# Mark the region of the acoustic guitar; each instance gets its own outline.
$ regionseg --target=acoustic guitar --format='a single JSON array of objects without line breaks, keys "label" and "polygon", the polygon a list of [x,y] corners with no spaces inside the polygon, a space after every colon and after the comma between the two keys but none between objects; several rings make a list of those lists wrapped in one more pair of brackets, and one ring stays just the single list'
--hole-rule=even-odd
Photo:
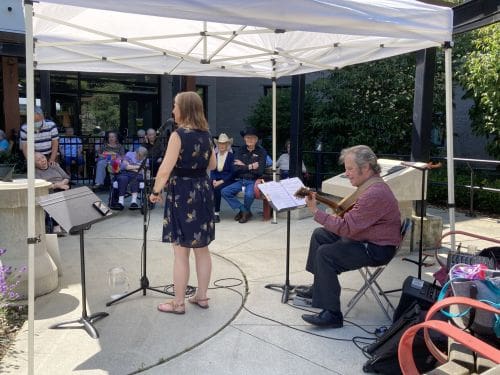
[{"label": "acoustic guitar", "polygon": [[[355,202],[345,207],[339,203],[343,202],[337,202],[330,198],[328,198],[316,191],[316,200],[326,205],[333,210],[335,214],[341,217],[352,208]],[[294,194],[297,198],[301,198],[310,197],[313,192],[312,190],[306,187],[302,187]]]}]

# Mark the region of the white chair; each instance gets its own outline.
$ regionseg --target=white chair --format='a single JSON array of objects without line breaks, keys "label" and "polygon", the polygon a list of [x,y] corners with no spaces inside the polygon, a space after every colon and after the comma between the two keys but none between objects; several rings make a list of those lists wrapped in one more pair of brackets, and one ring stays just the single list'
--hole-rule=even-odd
[{"label": "white chair", "polygon": [[[347,309],[345,313],[346,317],[348,314],[360,299],[369,290],[370,290],[375,299],[390,321],[392,316],[388,313],[390,308],[394,313],[395,308],[387,297],[385,293],[377,282],[377,278],[381,275],[389,262],[387,264],[375,267],[363,267],[358,270],[364,280],[364,284],[347,304]],[[405,218],[401,225],[400,236],[400,243],[396,249],[395,255],[397,254],[404,240],[406,235],[411,227],[411,218]],[[387,303],[387,307],[383,304],[382,298]]]}]

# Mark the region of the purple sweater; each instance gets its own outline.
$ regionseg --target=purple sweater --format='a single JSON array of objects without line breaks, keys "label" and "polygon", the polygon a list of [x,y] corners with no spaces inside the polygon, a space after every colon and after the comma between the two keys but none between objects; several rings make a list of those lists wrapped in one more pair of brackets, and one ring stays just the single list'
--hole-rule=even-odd
[{"label": "purple sweater", "polygon": [[364,194],[361,194],[351,210],[346,213],[341,217],[334,215],[330,215],[319,209],[314,216],[314,220],[325,227],[328,230],[342,237],[362,242],[370,242],[381,246],[390,245],[398,246],[400,242],[400,226],[401,224],[398,203],[389,187],[384,183],[376,183],[368,187]]}]

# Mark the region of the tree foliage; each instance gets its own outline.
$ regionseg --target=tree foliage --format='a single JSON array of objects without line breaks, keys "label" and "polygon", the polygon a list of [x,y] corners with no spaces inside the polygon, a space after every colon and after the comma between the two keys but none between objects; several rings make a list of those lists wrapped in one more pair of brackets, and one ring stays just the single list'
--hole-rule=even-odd
[{"label": "tree foliage", "polygon": [[[354,144],[368,144],[378,153],[409,154],[411,147],[414,90],[415,86],[415,54],[409,54],[348,67],[334,71],[324,78],[319,79],[306,86],[306,93],[304,115],[303,150],[312,150],[317,140],[322,139],[325,151],[336,151]],[[457,36],[453,53],[455,78],[466,90],[466,96],[475,100],[470,112],[473,132],[488,137],[487,150],[492,157],[500,158],[500,23]],[[433,129],[444,134],[445,107],[443,54],[437,50],[436,73],[434,80]],[[290,117],[290,90],[278,90],[277,107],[278,145],[281,146],[289,135]],[[269,136],[271,127],[271,96],[266,96],[260,100],[247,120],[250,124],[262,130]]]},{"label": "tree foliage", "polygon": [[[272,138],[272,95],[268,94],[260,98],[253,108],[250,114],[246,119],[246,122],[257,129],[262,135],[263,141],[263,145],[270,153]],[[276,102],[277,113],[276,117],[277,139],[277,146],[278,154],[283,150],[286,140],[290,138],[290,133],[291,115],[290,111],[291,101],[291,90],[288,88],[279,88],[276,93]],[[304,128],[303,138],[308,138],[312,136],[310,127],[308,125],[310,121],[312,109],[312,96],[307,93],[304,106]]]},{"label": "tree foliage", "polygon": [[488,153],[496,159],[500,159],[500,24],[496,23],[464,34],[457,37],[454,51],[456,64],[455,63],[456,77],[466,91],[464,97],[473,99],[474,103],[469,112],[473,132],[478,135],[484,135],[488,138],[487,149]]},{"label": "tree foliage", "polygon": [[[98,126],[103,130],[115,130],[119,128],[120,122],[120,99],[119,94],[103,93],[94,93],[92,96],[82,99],[82,132],[90,133],[94,127]],[[99,89],[111,92],[118,92],[123,91],[124,88],[122,84],[118,83],[104,83]],[[82,82],[82,88],[83,87],[86,82]]]},{"label": "tree foliage", "polygon": [[312,118],[311,125],[322,137],[326,142],[327,150],[338,151],[342,148],[357,144],[367,144],[380,153],[408,153],[410,149],[415,65],[413,54],[406,55],[344,68],[333,72],[327,78],[313,82],[311,92],[314,98],[314,112]]},{"label": "tree foliage", "polygon": [[[355,144],[367,144],[379,153],[410,153],[411,139],[415,62],[414,53],[388,59],[357,65],[334,71],[325,77],[316,80],[306,86],[304,115],[303,150],[313,150],[317,140],[322,139],[324,151],[336,151]],[[277,95],[277,116],[278,144],[280,147],[289,136],[290,116],[290,89],[280,89]],[[247,121],[253,126],[270,133],[271,121],[271,96],[265,96],[257,103]]]}]

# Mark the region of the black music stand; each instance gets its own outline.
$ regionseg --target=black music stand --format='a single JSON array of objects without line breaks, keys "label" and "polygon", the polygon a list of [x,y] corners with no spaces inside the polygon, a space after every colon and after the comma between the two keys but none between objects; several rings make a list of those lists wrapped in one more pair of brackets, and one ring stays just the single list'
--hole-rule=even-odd
[{"label": "black music stand", "polygon": [[[90,228],[92,224],[106,219],[114,214],[88,187],[81,187],[65,191],[42,196],[38,198],[38,202],[49,215],[55,219],[62,228],[71,233],[78,232],[80,236],[81,285],[82,293],[82,314],[81,318],[71,321],[55,324],[49,327],[52,329],[68,329],[83,328],[93,338],[97,339],[99,335],[97,331],[92,324],[96,321],[109,315],[108,313],[102,312],[95,313],[89,316],[87,314],[86,286],[85,279],[84,235],[84,231]],[[73,325],[78,322],[80,325]]]},{"label": "black music stand", "polygon": [[[290,215],[291,208],[287,210],[287,229],[286,240],[287,238],[286,245],[286,268],[285,284],[269,284],[265,285],[266,288],[279,291],[282,291],[282,296],[281,303],[287,303],[289,299],[289,294],[294,290],[295,286],[290,285],[289,275],[290,255],[290,225],[291,213]],[[273,206],[272,201],[269,202],[273,208],[277,213],[276,207]]]},{"label": "black music stand", "polygon": [[301,207],[305,204],[297,200],[295,196],[298,189],[304,187],[302,181],[296,177],[285,179],[279,182],[271,181],[267,183],[259,184],[258,187],[262,192],[275,212],[287,212],[287,226],[286,261],[286,267],[285,284],[267,284],[265,288],[282,291],[282,303],[287,303],[289,299],[289,294],[296,287],[291,285],[290,284],[289,276],[290,256],[290,226],[291,216],[290,211]]},{"label": "black music stand", "polygon": [[149,158],[145,158],[142,163],[137,173],[144,171],[144,189],[142,189],[142,208],[141,208],[143,216],[143,242],[141,262],[141,271],[140,286],[136,289],[110,301],[106,302],[106,306],[109,306],[130,296],[142,290],[142,295],[146,296],[146,290],[149,290],[169,295],[171,295],[165,291],[151,287],[147,275],[147,234],[149,223],[150,202],[148,200],[152,185],[151,181],[152,175],[147,173],[148,165],[152,165],[152,161],[148,162]]}]

